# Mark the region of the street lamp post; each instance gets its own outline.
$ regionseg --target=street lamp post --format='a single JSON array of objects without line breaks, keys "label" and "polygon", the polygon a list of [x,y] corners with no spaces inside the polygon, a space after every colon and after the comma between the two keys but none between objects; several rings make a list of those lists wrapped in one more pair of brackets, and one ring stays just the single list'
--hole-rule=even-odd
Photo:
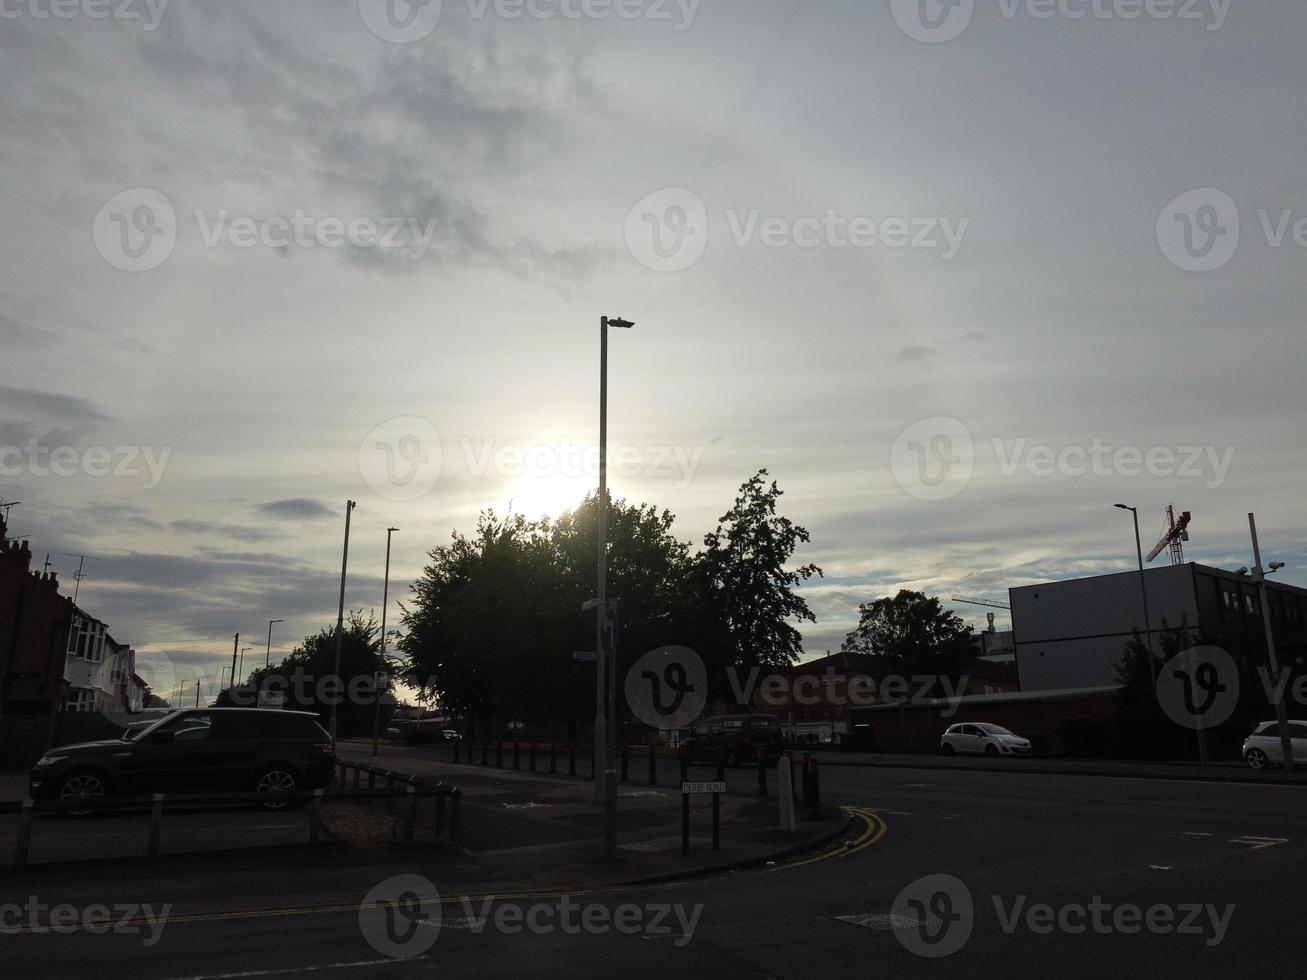
[{"label": "street lamp post", "polygon": [[382,607],[379,661],[379,669],[374,672],[374,700],[375,704],[372,757],[377,757],[379,753],[379,741],[381,721],[381,697],[377,682],[383,676],[386,666],[386,615],[388,603],[388,582],[392,534],[399,528],[391,527],[387,529],[387,540],[384,577],[383,582],[383,603]]},{"label": "street lamp post", "polygon": [[243,672],[243,659],[244,653],[249,650],[254,648],[250,646],[245,646],[240,649],[239,670],[239,675],[241,678],[241,683],[243,683],[245,676]]},{"label": "street lamp post", "polygon": [[275,619],[269,621],[267,644],[265,655],[265,669],[270,667],[270,653],[272,629],[273,624],[285,622],[283,619]]},{"label": "street lamp post", "polygon": [[[335,645],[333,676],[333,685],[339,685],[343,631],[343,621],[350,527],[352,510],[358,505],[352,500],[347,500],[347,504],[341,578]],[[338,689],[333,695],[329,723],[329,733],[334,743],[337,735],[339,693]]]},{"label": "street lamp post", "polygon": [[[1254,513],[1248,513],[1248,519],[1252,543],[1254,564],[1252,572],[1253,579],[1257,585],[1267,647],[1275,709],[1282,753],[1282,766],[1285,771],[1292,771],[1294,766],[1286,708],[1283,696],[1283,691],[1271,620],[1271,610],[1265,581],[1266,573],[1262,566]],[[1272,571],[1283,566],[1272,563]]]},{"label": "street lamp post", "polygon": [[610,648],[605,653],[604,623],[607,606],[606,567],[606,527],[608,496],[606,467],[607,445],[607,360],[609,327],[629,330],[635,324],[619,317],[611,318],[601,317],[600,371],[599,485],[597,531],[597,636],[595,750],[597,764],[601,743],[604,748],[604,766],[602,774],[596,763],[595,801],[602,799],[605,806],[605,856],[610,859],[616,856],[617,789],[616,754],[616,650]]},{"label": "street lamp post", "polygon": [[1148,601],[1147,587],[1146,582],[1139,529],[1137,508],[1117,502],[1116,508],[1130,511],[1133,518],[1142,601],[1145,622],[1146,640],[1150,670],[1152,680],[1156,685],[1157,677]]}]

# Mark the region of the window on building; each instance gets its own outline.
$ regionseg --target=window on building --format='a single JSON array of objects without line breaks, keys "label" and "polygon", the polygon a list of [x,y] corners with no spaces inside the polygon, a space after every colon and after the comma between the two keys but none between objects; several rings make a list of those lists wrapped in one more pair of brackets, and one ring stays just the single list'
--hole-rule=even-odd
[{"label": "window on building", "polygon": [[66,706],[68,711],[94,711],[96,707],[96,693],[93,689],[79,688],[69,689]]}]

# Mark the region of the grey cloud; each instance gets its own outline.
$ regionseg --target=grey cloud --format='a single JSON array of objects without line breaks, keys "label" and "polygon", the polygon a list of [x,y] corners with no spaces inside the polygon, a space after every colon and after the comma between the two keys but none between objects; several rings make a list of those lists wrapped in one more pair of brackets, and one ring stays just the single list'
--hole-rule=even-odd
[{"label": "grey cloud", "polygon": [[308,498],[292,498],[261,504],[256,508],[258,512],[266,516],[282,519],[303,520],[317,520],[332,516],[334,512],[319,501]]},{"label": "grey cloud", "polygon": [[47,391],[0,385],[0,404],[14,409],[66,419],[85,421],[98,421],[108,418],[86,400],[73,396]]}]

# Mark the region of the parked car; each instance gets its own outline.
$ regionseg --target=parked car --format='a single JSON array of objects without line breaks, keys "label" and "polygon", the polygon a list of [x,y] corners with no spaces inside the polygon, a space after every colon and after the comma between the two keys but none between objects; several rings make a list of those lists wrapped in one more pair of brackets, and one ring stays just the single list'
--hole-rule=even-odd
[{"label": "parked car", "polygon": [[460,742],[463,738],[461,734],[457,730],[451,729],[443,729],[442,734],[445,741],[454,742]]},{"label": "parked car", "polygon": [[[1282,764],[1283,758],[1278,722],[1267,721],[1259,724],[1243,743],[1242,754],[1246,763],[1253,769],[1263,769],[1269,764]],[[1290,749],[1294,764],[1307,762],[1307,722],[1292,720],[1288,722],[1290,738]]]},{"label": "parked car", "polygon": [[964,754],[975,754],[993,757],[1004,755],[1028,756],[1032,754],[1032,746],[1028,739],[1017,735],[1004,727],[989,723],[971,722],[951,725],[941,737],[940,748],[945,755]]},{"label": "parked car", "polygon": [[704,720],[693,728],[690,735],[681,743],[689,761],[716,761],[721,757],[728,766],[756,763],[760,750],[766,763],[771,765],[779,759],[782,749],[781,729],[776,718],[765,714],[738,714],[716,716]]},{"label": "parked car", "polygon": [[[133,737],[60,746],[42,755],[29,775],[29,795],[34,799],[97,799],[112,794],[130,795],[163,792],[292,792],[323,787],[333,779],[335,756],[332,740],[313,713],[251,708],[201,708],[183,710],[167,715]],[[282,809],[286,802],[268,802],[266,809]]]}]

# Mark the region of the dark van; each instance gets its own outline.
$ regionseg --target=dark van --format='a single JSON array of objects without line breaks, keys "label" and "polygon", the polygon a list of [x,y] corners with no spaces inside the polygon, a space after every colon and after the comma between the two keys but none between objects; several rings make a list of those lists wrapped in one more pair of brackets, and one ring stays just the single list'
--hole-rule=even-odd
[{"label": "dark van", "polygon": [[756,764],[760,751],[769,766],[779,759],[782,749],[781,730],[776,717],[764,714],[735,714],[710,717],[699,722],[682,744],[690,762],[723,760],[730,766]]}]

